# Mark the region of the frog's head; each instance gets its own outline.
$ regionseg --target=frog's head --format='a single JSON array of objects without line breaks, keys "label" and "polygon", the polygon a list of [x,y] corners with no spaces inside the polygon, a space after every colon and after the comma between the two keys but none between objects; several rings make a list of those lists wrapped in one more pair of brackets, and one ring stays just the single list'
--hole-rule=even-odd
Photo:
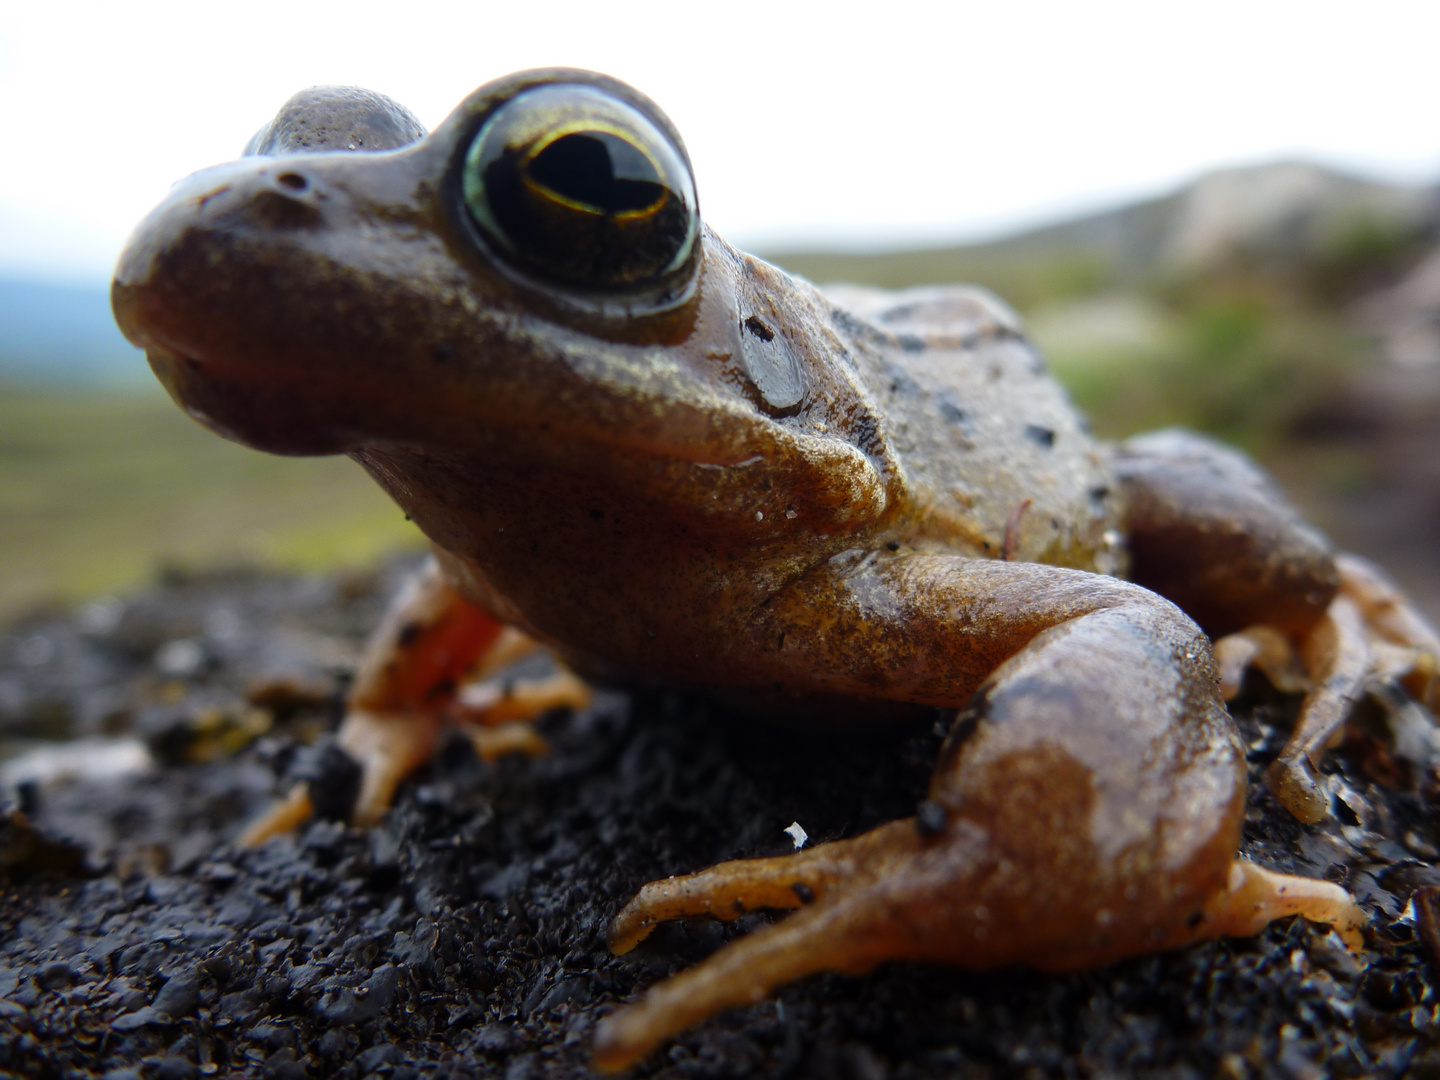
[{"label": "frog's head", "polygon": [[815,290],[733,250],[702,226],[689,161],[677,131],[653,103],[623,83],[589,72],[555,69],[516,74],[478,89],[431,135],[401,108],[375,94],[331,88],[299,94],[235,162],[189,176],[142,222],[119,260],[112,293],[117,320],[179,404],[218,433],[260,449],[289,454],[351,453],[366,459],[418,450],[524,460],[657,491],[695,507],[740,504],[779,484],[829,520],[870,521],[886,506],[888,459],[872,412]]}]

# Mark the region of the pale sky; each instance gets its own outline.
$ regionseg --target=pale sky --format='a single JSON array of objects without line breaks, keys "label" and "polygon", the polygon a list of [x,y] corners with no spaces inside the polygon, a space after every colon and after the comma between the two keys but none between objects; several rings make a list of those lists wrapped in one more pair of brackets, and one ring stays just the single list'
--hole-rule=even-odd
[{"label": "pale sky", "polygon": [[562,0],[331,2],[109,0],[105,3],[10,3],[0,23],[0,99],[7,102],[0,182],[0,273],[103,282],[129,229],[184,173],[231,158],[292,92],[317,82],[361,85],[392,95],[433,127],[476,85],[513,70],[556,63],[598,69],[628,81],[655,99],[683,131],[695,167],[702,213],[725,236],[744,247],[879,247],[975,239],[1162,192],[1216,166],[1303,157],[1387,180],[1418,183],[1440,179],[1440,83],[1436,79],[1440,2],[1162,2],[819,3]]}]

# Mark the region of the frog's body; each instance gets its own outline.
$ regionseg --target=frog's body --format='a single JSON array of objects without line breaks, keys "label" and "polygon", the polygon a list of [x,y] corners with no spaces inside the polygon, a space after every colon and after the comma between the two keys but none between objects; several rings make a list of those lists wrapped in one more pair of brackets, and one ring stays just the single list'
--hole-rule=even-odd
[{"label": "frog's body", "polygon": [[[617,919],[613,942],[627,949],[660,918],[804,905],[804,911],[733,946],[611,1021],[600,1036],[602,1060],[621,1065],[684,1024],[814,969],[861,971],[888,957],[930,957],[979,968],[1020,961],[1057,970],[1226,933],[1249,933],[1278,915],[1301,912],[1354,934],[1361,917],[1341,888],[1267,873],[1235,859],[1244,803],[1243,764],[1205,631],[1224,635],[1227,679],[1253,655],[1277,669],[1298,648],[1318,689],[1282,768],[1282,795],[1313,817],[1317,795],[1307,767],[1370,672],[1369,642],[1384,640],[1422,695],[1440,647],[1394,592],[1357,563],[1340,564],[1243,458],[1194,437],[1169,435],[1111,448],[1092,440],[999,301],[963,288],[827,295],[731,248],[700,225],[680,139],[654,106],[624,85],[585,72],[519,74],[478,90],[431,136],[388,100],[348,90],[298,97],[251,146],[262,155],[192,176],[140,227],[116,270],[116,314],[178,402],[221,433],[278,453],[348,452],[373,474],[434,541],[440,566],[391,616],[357,682],[341,741],[367,766],[359,817],[382,812],[397,779],[425,755],[467,669],[513,654],[516,626],[587,671],[663,680],[715,692],[773,712],[887,717],[929,706],[963,707],[918,817],[785,859],[735,863],[647,887]],[[1183,602],[1197,623],[1142,583]]]}]

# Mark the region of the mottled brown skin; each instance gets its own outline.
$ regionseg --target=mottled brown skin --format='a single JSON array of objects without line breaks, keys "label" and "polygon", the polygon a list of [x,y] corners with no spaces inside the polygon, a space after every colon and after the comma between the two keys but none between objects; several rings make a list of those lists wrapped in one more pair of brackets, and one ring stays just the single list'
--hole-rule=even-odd
[{"label": "mottled brown skin", "polygon": [[[587,671],[682,683],[780,714],[884,719],[922,707],[962,708],[919,816],[785,859],[735,863],[649,886],[617,918],[613,941],[623,952],[663,918],[779,906],[805,910],[733,945],[606,1022],[597,1036],[597,1061],[620,1068],[684,1025],[816,969],[860,972],[893,957],[934,958],[978,969],[1014,963],[1065,970],[1224,933],[1249,933],[1284,913],[1332,921],[1353,938],[1362,917],[1338,887],[1265,873],[1235,859],[1244,805],[1243,763],[1207,636],[1268,622],[1298,647],[1325,621],[1340,579],[1326,543],[1282,505],[1253,466],[1193,436],[1131,441],[1117,452],[1091,439],[1001,303],[974,289],[822,292],[734,249],[706,230],[680,279],[622,292],[554,286],[495,257],[474,229],[458,193],[464,151],[489,114],[527,88],[558,82],[597,87],[645,113],[684,156],[678,135],[651,102],[605,76],[556,69],[515,75],[477,90],[430,136],[354,91],[316,91],[256,138],[261,149],[386,151],[252,157],[191,176],[138,228],[115,273],[118,322],[188,412],[225,436],[283,454],[348,453],[367,469],[434,541],[444,572],[395,624],[365,672],[345,730],[370,773],[396,779],[452,697],[464,650],[430,666],[447,677],[413,685],[405,650],[442,638],[456,604],[526,631]],[[493,643],[495,628],[478,615],[464,639]]]}]

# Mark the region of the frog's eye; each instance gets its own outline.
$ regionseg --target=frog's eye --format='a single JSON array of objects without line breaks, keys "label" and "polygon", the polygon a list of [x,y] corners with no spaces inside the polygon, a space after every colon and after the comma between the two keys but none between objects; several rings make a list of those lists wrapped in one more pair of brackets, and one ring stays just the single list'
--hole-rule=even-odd
[{"label": "frog's eye", "polygon": [[681,152],[657,126],[633,107],[595,88],[554,84],[524,92],[496,110],[478,131],[466,154],[462,180],[464,203],[473,221],[498,252],[524,269],[565,284],[602,290],[627,290],[658,282],[686,267],[696,246],[699,220],[693,182]]}]

